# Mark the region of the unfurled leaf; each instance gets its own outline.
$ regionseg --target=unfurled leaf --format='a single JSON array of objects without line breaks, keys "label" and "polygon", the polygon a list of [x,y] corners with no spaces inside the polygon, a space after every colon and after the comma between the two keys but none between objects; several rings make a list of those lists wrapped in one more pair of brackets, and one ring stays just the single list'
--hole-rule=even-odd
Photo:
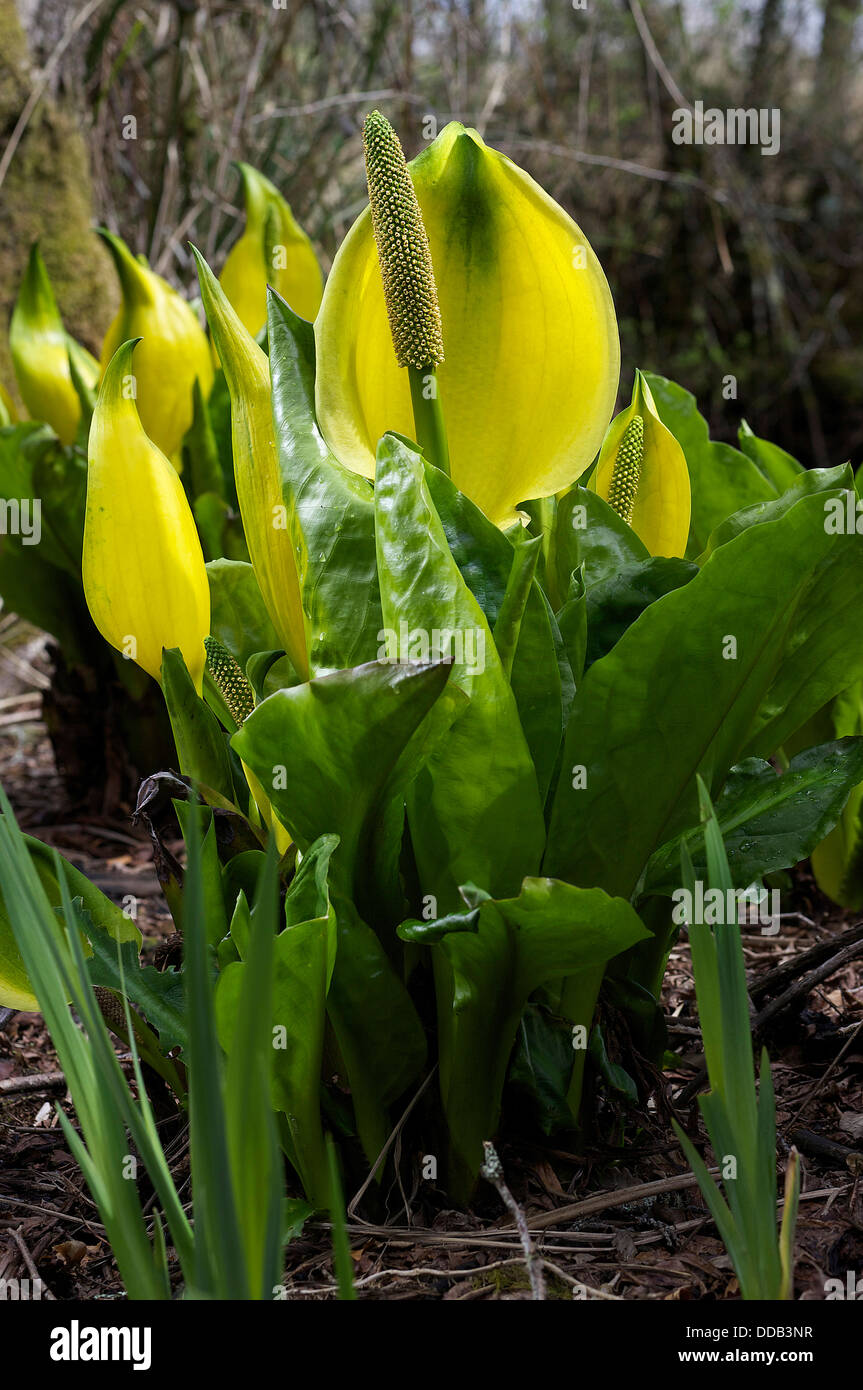
[{"label": "unfurled leaf", "polygon": [[450,1183],[463,1198],[469,1194],[482,1158],[482,1142],[496,1131],[502,1086],[518,1025],[528,998],[539,986],[605,965],[612,957],[649,935],[630,904],[596,889],[584,890],[547,878],[526,878],[516,898],[480,901],[476,929],[448,931],[433,949],[444,956],[451,994],[438,1002],[441,1093],[450,1135]]}]

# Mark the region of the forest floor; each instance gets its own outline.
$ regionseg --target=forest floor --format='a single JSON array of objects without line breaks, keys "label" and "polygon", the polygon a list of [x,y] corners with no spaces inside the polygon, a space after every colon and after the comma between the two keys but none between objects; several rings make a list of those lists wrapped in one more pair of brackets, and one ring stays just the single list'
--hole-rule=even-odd
[{"label": "forest floor", "polygon": [[[566,1136],[503,1139],[498,1146],[508,1184],[525,1214],[544,1266],[548,1298],[663,1300],[733,1299],[740,1296],[733,1270],[670,1129],[671,1105],[693,1137],[699,1134],[695,1097],[702,1053],[687,946],[682,943],[672,955],[663,1000],[675,1064],[664,1071],[648,1104],[615,1130],[615,1144],[569,1145]],[[826,1282],[863,1269],[863,948],[863,926],[821,897],[806,870],[796,871],[777,935],[743,935],[753,1006],[777,1008],[763,1034],[773,1063],[781,1154],[795,1144],[804,1156],[794,1297],[823,1300]],[[0,1278],[41,1278],[44,1297],[62,1300],[124,1297],[98,1212],[58,1127],[56,1102],[73,1114],[49,1035],[38,1015],[17,1013],[0,1024]],[[370,1203],[368,1193],[356,1200],[362,1177],[347,1191],[350,1239],[359,1298],[477,1301],[532,1297],[519,1238],[496,1191],[482,1183],[473,1209],[453,1211],[434,1182],[421,1181],[421,1160],[407,1123],[392,1147],[397,1178]],[[147,835],[131,824],[131,806],[121,806],[109,816],[82,812],[67,803],[33,688],[33,676],[46,668],[38,646],[21,658],[29,669],[0,670],[0,777],[23,827],[59,850],[116,901],[133,894],[147,951],[155,951],[174,931],[155,878]],[[325,1300],[336,1298],[328,1227],[312,1218],[286,1248],[284,1297]],[[187,1132],[182,1118],[166,1114],[161,1121],[176,1181],[188,1185]],[[844,963],[833,960],[844,943]]]}]

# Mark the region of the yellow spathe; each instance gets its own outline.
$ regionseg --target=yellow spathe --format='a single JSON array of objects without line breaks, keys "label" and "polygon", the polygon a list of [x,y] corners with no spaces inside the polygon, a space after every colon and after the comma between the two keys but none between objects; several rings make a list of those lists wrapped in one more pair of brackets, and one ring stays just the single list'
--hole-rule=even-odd
[{"label": "yellow spathe", "polygon": [[604,439],[596,471],[589,486],[608,502],[621,443],[634,418],[640,416],[643,427],[643,449],[630,524],[650,553],[663,556],[684,556],[689,533],[691,504],[690,481],[685,457],[680,444],[659,418],[650,389],[641,372],[637,370],[630,405],[613,420]]},{"label": "yellow spathe", "polygon": [[222,287],[244,326],[255,337],[267,320],[267,285],[274,287],[299,316],[311,321],[318,311],[322,293],[322,275],[312,243],[292,215],[291,208],[271,182],[250,165],[241,162],[238,167],[242,179],[246,217],[244,231],[229,253],[220,280]]},{"label": "yellow spathe", "polygon": [[10,349],[18,387],[25,406],[32,419],[47,422],[66,446],[74,443],[81,416],[81,403],[73,381],[69,358],[72,353],[82,380],[88,387],[94,387],[98,379],[98,365],[88,351],[73,340],[65,331],[48,275],[37,244],[33,244],[10,324]]},{"label": "yellow spathe", "polygon": [[296,672],[305,680],[309,676],[308,641],[292,533],[284,500],[272,412],[269,361],[228,301],[226,294],[194,246],[203,304],[230,393],[233,464],[238,501],[251,562],[265,606]]},{"label": "yellow spathe", "polygon": [[106,231],[100,231],[115,261],[123,296],[120,310],[108,330],[102,347],[101,362],[103,373],[120,345],[133,338],[142,340],[135,356],[138,413],[145,432],[171,461],[178,460],[182,441],[193,420],[193,384],[197,378],[206,399],[213,383],[213,367],[208,341],[192,308],[167,282],[134,257],[121,239]]},{"label": "yellow spathe", "polygon": [[85,598],[94,623],[105,640],[160,681],[163,649],[179,648],[197,690],[201,695],[205,656],[204,641],[210,626],[210,595],[203,554],[191,510],[176,469],[144,432],[132,393],[135,342],[123,343],[107,366],[93,415],[89,436],[87,489],[82,570]]},{"label": "yellow spathe", "polygon": [[[445,360],[436,370],[454,482],[499,526],[513,522],[518,503],[561,490],[582,473],[596,455],[612,413],[619,376],[619,343],[612,299],[601,266],[579,227],[525,172],[455,121],[409,166],[430,244],[441,313]],[[373,479],[377,441],[388,429],[416,438],[407,371],[397,366],[388,322],[369,209],[353,225],[337,255],[315,325],[317,348],[316,406],[320,427],[341,463]]]}]

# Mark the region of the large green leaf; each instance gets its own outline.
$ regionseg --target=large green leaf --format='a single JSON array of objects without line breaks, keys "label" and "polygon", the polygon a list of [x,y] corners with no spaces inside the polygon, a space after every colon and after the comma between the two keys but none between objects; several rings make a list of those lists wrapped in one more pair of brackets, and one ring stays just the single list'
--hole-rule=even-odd
[{"label": "large green leaf", "polygon": [[781,493],[791,486],[799,475],[806,470],[794,457],[778,446],[755,435],[745,420],[739,426],[738,437],[741,450],[754,462],[759,469],[776,488]]},{"label": "large green leaf", "polygon": [[256,708],[232,743],[260,779],[280,818],[303,853],[322,835],[338,834],[340,843],[331,860],[330,886],[338,924],[338,954],[327,1006],[346,1066],[366,1152],[374,1160],[386,1136],[386,1105],[417,1074],[425,1055],[425,1039],[415,1009],[378,936],[354,908],[359,902],[388,945],[388,917],[401,899],[396,870],[406,786],[424,752],[422,725],[447,683],[447,665],[404,666],[374,662],[275,693]]},{"label": "large green leaf", "polygon": [[618,570],[597,583],[586,594],[587,642],[584,666],[588,667],[608,652],[642,611],[659,598],[688,582],[698,571],[694,563],[675,557],[652,556],[642,560],[624,561]]},{"label": "large green leaf", "polygon": [[434,948],[437,959],[440,1085],[450,1138],[449,1187],[464,1198],[469,1194],[481,1161],[483,1141],[494,1136],[507,1066],[521,1016],[531,993],[542,985],[605,965],[611,958],[649,935],[631,905],[598,889],[583,889],[547,878],[526,878],[517,897],[501,900],[481,899],[472,929],[466,916],[456,930],[447,930],[448,923],[406,924],[399,931],[405,938],[439,943]]},{"label": "large green leaf", "polygon": [[559,500],[552,541],[550,569],[551,589],[559,596],[554,608],[559,609],[568,598],[573,573],[583,565],[582,579],[586,590],[613,577],[623,568],[647,559],[649,553],[637,535],[598,494],[587,488],[576,485]]},{"label": "large green leaf", "polygon": [[857,617],[863,591],[863,535],[824,535],[825,503],[831,497],[843,498],[855,495],[842,492],[815,496],[795,508],[791,515],[796,516],[805,506],[817,538],[817,545],[827,555],[814,571],[812,581],[804,590],[781,662],[760,709],[742,754],[769,757],[790,740],[797,730],[841,692],[863,676],[863,644],[860,640]]},{"label": "large green leaf", "polygon": [[[379,569],[385,626],[395,635],[408,635],[408,655],[413,641],[434,643],[436,634],[455,634],[461,645],[449,681],[467,695],[470,702],[429,757],[408,791],[408,815],[422,894],[435,897],[438,914],[459,906],[458,884],[472,880],[494,894],[516,891],[524,875],[537,870],[545,836],[539,789],[511,687],[506,678],[483,612],[458,570],[425,480],[421,456],[392,434],[380,440],[375,498]],[[467,660],[468,650],[481,659]]]},{"label": "large green leaf", "polygon": [[310,658],[314,671],[354,666],[374,658],[379,643],[380,603],[376,574],[373,495],[368,480],[341,465],[328,449],[318,429],[314,410],[315,344],[313,326],[297,316],[277,293],[270,289],[268,331],[274,420],[283,488],[294,528],[303,601],[310,625]]},{"label": "large green leaf", "polygon": [[[231,744],[260,779],[277,813],[303,853],[322,834],[338,834],[341,843],[333,861],[333,881],[353,900],[371,897],[369,878],[376,859],[375,839],[380,835],[389,805],[404,798],[405,778],[413,773],[414,736],[446,685],[450,670],[446,664],[403,665],[372,662],[353,669],[337,672],[271,695],[254,710]],[[386,896],[391,885],[377,884],[373,886]]]},{"label": "large green leaf", "polygon": [[827,493],[835,496],[837,489],[853,490],[854,485],[853,472],[848,464],[829,469],[814,469],[806,471],[795,477],[784,492],[777,498],[753,504],[732,515],[722,522],[710,536],[705,552],[699,558],[699,564],[703,564],[713,550],[750,526],[777,519],[791,509],[802,497],[814,494]]},{"label": "large green leaf", "polygon": [[126,941],[119,946],[114,938],[88,920],[89,914],[78,914],[93,951],[93,956],[88,962],[88,972],[91,983],[126,995],[131,1003],[140,1007],[148,1023],[158,1031],[162,1049],[166,1053],[177,1047],[185,1049],[188,1043],[182,975],[174,969],[160,971],[151,965],[141,965],[137,943]]},{"label": "large green leaf", "polygon": [[[514,631],[507,620],[509,642],[504,663],[515,698],[522,727],[535,768],[541,796],[546,796],[558,754],[571,692],[572,677],[563,650],[563,644],[548,602],[538,582],[534,581],[522,592]],[[516,547],[447,476],[426,462],[424,466],[425,481],[455,564],[482,611],[499,649],[506,638],[498,623],[512,585],[520,571]],[[517,539],[520,545],[525,535],[519,526]]]},{"label": "large green leaf", "polygon": [[863,538],[826,535],[822,497],[809,497],[777,520],[751,528],[720,548],[692,581],[649,606],[608,654],[589,669],[575,697],[566,736],[562,771],[552,814],[544,869],[552,875],[629,897],[651,853],[696,820],[695,775],[700,771],[717,795],[731,766],[750,753],[765,756],[863,669],[863,648],[847,613],[856,611],[863,596]]},{"label": "large green leaf", "polygon": [[646,376],[661,420],[675,436],[683,449],[690,476],[692,499],[690,538],[687,554],[699,555],[705,548],[712,531],[730,515],[757,502],[775,498],[779,490],[747,455],[729,445],[710,440],[707,423],[698,411],[694,395],[662,376],[647,372]]},{"label": "large green leaf", "polygon": [[[93,884],[61,855],[60,860],[71,897],[79,898],[93,922],[105,932],[114,948],[116,942],[133,942],[136,952],[142,938],[135,924]],[[16,942],[5,904],[0,897],[0,1006],[26,1011],[38,1011],[39,1006],[29,982]],[[36,871],[50,903],[55,908],[61,907],[62,895],[55,871],[55,851],[37,839],[25,835],[24,840]]]},{"label": "large green leaf", "polygon": [[[835,825],[851,790],[863,777],[863,738],[849,737],[805,750],[794,758],[780,777],[769,763],[753,757],[733,768],[715,807],[735,887],[742,888],[769,872],[791,867],[808,856]],[[645,877],[644,892],[670,894],[680,886],[680,845],[685,842],[699,879],[706,880],[703,828],[697,825],[664,845],[650,858]]]},{"label": "large green leaf", "polygon": [[510,579],[513,559],[513,544],[447,476],[429,463],[424,463],[425,480],[431,500],[445,534],[448,546],[463,579],[480,606],[491,630],[495,626]]}]

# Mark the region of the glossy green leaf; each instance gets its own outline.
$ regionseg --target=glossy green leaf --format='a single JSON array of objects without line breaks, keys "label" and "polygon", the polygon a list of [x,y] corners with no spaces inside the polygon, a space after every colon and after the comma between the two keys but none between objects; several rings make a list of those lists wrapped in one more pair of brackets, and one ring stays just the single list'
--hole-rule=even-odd
[{"label": "glossy green leaf", "polygon": [[[825,509],[831,498],[841,500],[855,497],[852,492],[820,494],[798,504],[789,515],[800,519],[801,544],[808,548],[805,557],[798,553],[798,565],[811,562],[810,549],[820,551],[824,558],[813,569],[812,579],[801,594],[781,661],[759,711],[743,754],[767,758],[790,741],[798,729],[836,696],[863,677],[863,645],[858,638],[856,615],[863,591],[863,534],[825,535]],[[810,541],[803,532],[810,527],[815,537]],[[801,521],[804,510],[809,522]]]},{"label": "glossy green leaf", "polygon": [[315,670],[351,667],[374,658],[379,643],[380,603],[376,573],[373,494],[368,480],[341,465],[327,448],[317,427],[314,414],[315,344],[313,326],[297,316],[277,293],[269,291],[269,350],[275,430],[283,489],[294,511],[300,551],[298,558],[303,603],[310,625],[310,659]]},{"label": "glossy green leaf", "polygon": [[[863,738],[846,738],[808,749],[793,758],[781,777],[768,762],[751,757],[732,769],[715,807],[734,886],[742,889],[767,873],[794,866],[809,855],[835,825],[852,788],[863,779]],[[643,891],[651,893],[670,893],[680,886],[679,859],[681,841],[685,843],[695,865],[696,876],[704,880],[706,868],[703,852],[703,832],[699,825],[663,845],[649,860]]]},{"label": "glossy green leaf", "polygon": [[731,766],[750,753],[767,755],[860,670],[863,653],[846,613],[863,595],[863,539],[825,534],[822,498],[811,496],[776,521],[751,528],[717,550],[696,578],[648,607],[611,651],[589,669],[574,699],[544,865],[547,872],[577,883],[596,884],[628,898],[651,853],[696,819],[695,776],[700,770],[718,794]]},{"label": "glossy green leaf", "polygon": [[[563,643],[548,602],[538,582],[533,582],[526,591],[513,652],[508,653],[506,664],[523,731],[535,767],[541,795],[545,798],[553,773],[572,690],[572,675],[565,655]],[[431,500],[443,528],[449,548],[463,580],[481,608],[500,650],[497,627],[513,572],[517,547],[441,472],[425,462],[424,473]],[[520,545],[526,536],[519,523],[516,540]]]},{"label": "glossy green leaf", "polygon": [[[610,898],[599,889],[580,889],[548,878],[526,878],[516,898],[481,901],[476,931],[450,931],[434,949],[438,979],[438,1014],[441,1093],[450,1137],[450,1185],[463,1197],[469,1193],[482,1158],[482,1142],[495,1134],[505,1073],[521,1016],[531,993],[541,985],[603,964],[649,934],[628,902]],[[451,987],[446,991],[443,975]]]},{"label": "glossy green leaf", "polygon": [[722,522],[711,535],[704,553],[697,560],[701,565],[717,547],[725,543],[750,526],[777,519],[791,509],[802,497],[824,493],[835,496],[838,490],[854,490],[853,474],[848,464],[829,469],[814,469],[803,472],[792,480],[787,489],[777,498],[754,504],[735,513]]},{"label": "glossy green leaf", "polygon": [[389,804],[404,794],[405,754],[417,730],[445,687],[450,669],[445,665],[403,665],[374,662],[350,670],[340,671],[276,693],[257,706],[231,744],[260,779],[284,825],[303,853],[322,834],[338,834],[341,843],[333,862],[334,881],[354,900],[361,896],[374,856],[374,842]]},{"label": "glossy green leaf", "polygon": [[[322,835],[337,834],[341,842],[333,855],[330,882],[338,925],[338,954],[327,1006],[346,1066],[366,1152],[373,1161],[386,1137],[386,1105],[417,1075],[425,1056],[425,1039],[417,1014],[377,935],[358,914],[354,902],[365,903],[373,925],[387,938],[386,914],[401,896],[395,879],[405,781],[415,773],[415,735],[446,685],[449,667],[373,664],[338,672],[272,695],[256,709],[233,740],[233,746],[258,775],[282,821],[303,853]],[[381,846],[381,835],[391,837],[392,843]]]},{"label": "glossy green leaf", "polygon": [[162,654],[162,684],[175,742],[181,772],[203,788],[210,789],[230,801],[234,798],[229,755],[224,735],[214,714],[197,694],[179,651],[173,649]]},{"label": "glossy green leaf", "polygon": [[471,880],[492,893],[514,892],[524,876],[538,867],[544,836],[540,794],[514,697],[501,665],[485,616],[457,568],[425,481],[421,456],[391,434],[380,441],[375,495],[378,554],[385,627],[400,639],[406,634],[409,657],[414,641],[444,644],[446,633],[455,634],[462,648],[453,643],[455,661],[450,679],[471,701],[427,761],[408,792],[408,815],[422,893],[434,896],[439,914],[459,906],[458,884]]},{"label": "glossy green leaf", "polygon": [[797,477],[804,471],[803,467],[794,457],[778,446],[755,435],[745,420],[740,423],[738,434],[740,449],[751,459],[777,490],[780,494],[793,484]]},{"label": "glossy green leaf", "polygon": [[424,466],[424,476],[431,500],[445,534],[450,551],[465,583],[477,601],[491,629],[495,626],[509,583],[513,558],[513,542],[442,472],[426,462]]},{"label": "glossy green leaf", "polygon": [[583,566],[583,578],[586,590],[616,575],[621,568],[648,559],[649,552],[637,535],[598,494],[587,488],[576,485],[558,501],[550,567],[553,577],[552,592],[556,592],[559,599],[555,609],[560,608],[569,596],[573,573]]},{"label": "glossy green leaf", "polygon": [[587,640],[584,666],[588,667],[610,651],[630,625],[651,603],[687,583],[699,571],[694,563],[675,557],[652,556],[644,560],[624,562],[618,571],[595,584],[586,595]]}]

